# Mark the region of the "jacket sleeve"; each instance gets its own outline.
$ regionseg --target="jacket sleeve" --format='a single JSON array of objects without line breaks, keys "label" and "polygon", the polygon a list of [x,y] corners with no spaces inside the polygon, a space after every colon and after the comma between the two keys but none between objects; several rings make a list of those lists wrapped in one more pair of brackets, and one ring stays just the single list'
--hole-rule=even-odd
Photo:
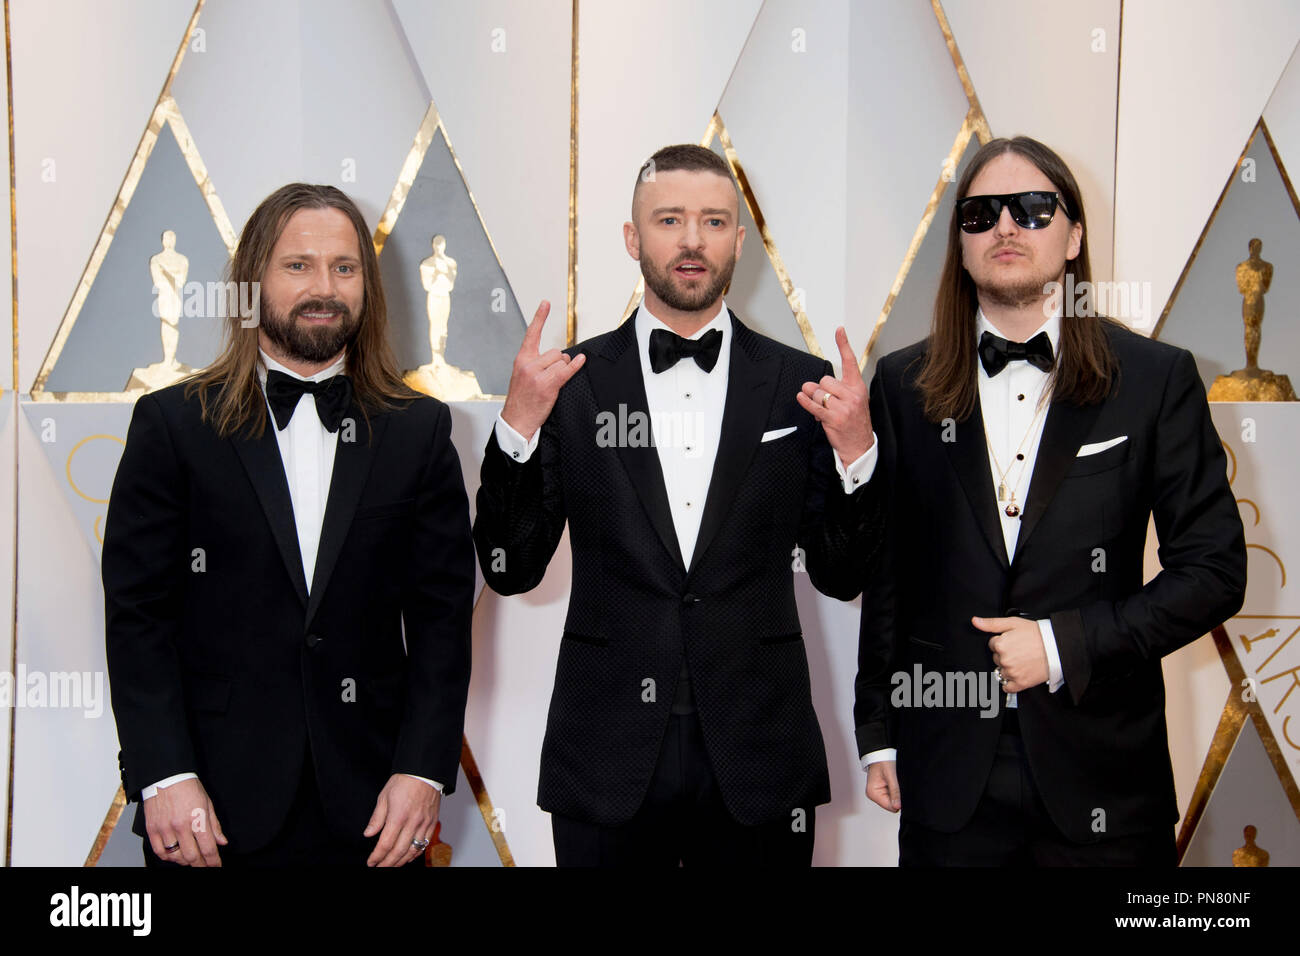
[{"label": "jacket sleeve", "polygon": [[197,765],[187,723],[178,653],[180,606],[191,559],[186,544],[187,483],[158,400],[146,394],[137,401],[111,491],[104,533],[101,568],[105,599],[106,655],[112,703],[118,730],[123,787],[129,799],[137,799],[141,788],[176,774],[195,770]]},{"label": "jacket sleeve", "polygon": [[[821,593],[844,601],[852,600],[862,592],[870,564],[880,545],[882,528],[879,497],[868,493],[867,487],[846,493],[834,464],[833,451],[820,424],[815,424],[816,432],[811,455],[809,480],[801,522],[798,543],[804,550],[805,564],[812,583]],[[822,374],[833,374],[833,369],[828,361]]]},{"label": "jacket sleeve", "polygon": [[885,395],[884,374],[879,366],[871,384],[870,403],[872,422],[880,445],[876,467],[868,486],[858,494],[870,495],[881,527],[881,540],[865,574],[859,639],[858,670],[855,682],[854,722],[859,756],[895,746],[892,710],[889,705],[890,676],[897,668],[896,609],[894,567],[895,528],[893,503],[897,453],[894,422]]},{"label": "jacket sleeve", "polygon": [[417,556],[418,572],[413,575],[404,600],[403,617],[408,658],[407,701],[394,755],[393,772],[427,777],[442,782],[448,795],[454,790],[460,758],[471,661],[471,623],[475,578],[467,499],[461,468],[451,437],[451,415],[446,405],[438,404],[431,445],[417,497],[413,554]]},{"label": "jacket sleeve", "polygon": [[1104,600],[1049,615],[1061,657],[1064,679],[1076,705],[1094,681],[1126,672],[1143,661],[1157,660],[1201,636],[1239,611],[1244,601],[1246,566],[1244,532],[1237,505],[1226,476],[1226,457],[1211,418],[1206,396],[1192,354],[1182,350],[1169,371],[1154,432],[1152,508],[1159,544],[1161,571],[1137,593],[1117,601]]},{"label": "jacket sleeve", "polygon": [[560,474],[558,430],[554,422],[559,403],[542,428],[537,447],[524,463],[513,461],[501,450],[493,430],[484,453],[473,534],[480,565],[487,583],[497,594],[508,595],[529,591],[540,583],[565,527],[566,517]]}]

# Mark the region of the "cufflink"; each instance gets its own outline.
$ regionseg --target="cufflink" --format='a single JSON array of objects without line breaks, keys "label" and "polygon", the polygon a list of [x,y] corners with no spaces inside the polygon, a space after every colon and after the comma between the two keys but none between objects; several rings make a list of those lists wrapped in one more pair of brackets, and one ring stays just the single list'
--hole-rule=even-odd
[{"label": "cufflink", "polygon": [[512,451],[512,457],[517,460],[520,456],[518,451]]}]

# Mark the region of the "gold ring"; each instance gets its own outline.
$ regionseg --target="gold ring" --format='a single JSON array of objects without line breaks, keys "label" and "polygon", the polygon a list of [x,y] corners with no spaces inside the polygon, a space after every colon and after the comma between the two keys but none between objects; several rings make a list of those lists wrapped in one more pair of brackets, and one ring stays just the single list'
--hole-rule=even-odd
[{"label": "gold ring", "polygon": [[824,392],[821,402],[824,408],[828,408],[828,403],[832,395],[828,392]]}]

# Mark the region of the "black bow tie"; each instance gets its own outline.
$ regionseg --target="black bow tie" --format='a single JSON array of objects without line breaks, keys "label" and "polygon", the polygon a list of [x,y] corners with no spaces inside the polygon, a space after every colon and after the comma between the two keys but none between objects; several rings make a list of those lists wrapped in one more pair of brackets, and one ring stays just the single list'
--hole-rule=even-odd
[{"label": "black bow tie", "polygon": [[1049,336],[1046,332],[1040,332],[1027,342],[1011,342],[986,331],[981,335],[978,347],[978,355],[989,378],[995,376],[1003,370],[1009,361],[1024,360],[1045,373],[1050,371],[1055,360]]},{"label": "black bow tie", "polygon": [[337,431],[352,398],[352,384],[347,375],[339,374],[318,382],[306,381],[275,370],[268,370],[266,384],[266,394],[279,431],[287,427],[302,396],[308,392],[315,397],[316,410],[323,426],[331,433]]},{"label": "black bow tie", "polygon": [[671,368],[682,358],[690,356],[705,373],[712,371],[719,357],[723,331],[716,329],[712,330],[698,339],[687,339],[668,330],[656,329],[650,333],[649,355],[652,372],[659,373]]}]

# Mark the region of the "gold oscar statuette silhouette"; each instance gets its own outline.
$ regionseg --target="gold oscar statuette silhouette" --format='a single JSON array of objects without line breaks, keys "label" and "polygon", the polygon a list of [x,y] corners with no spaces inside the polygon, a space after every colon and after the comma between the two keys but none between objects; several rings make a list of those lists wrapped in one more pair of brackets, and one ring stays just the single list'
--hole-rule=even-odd
[{"label": "gold oscar statuette silhouette", "polygon": [[461,401],[482,398],[483,394],[474,372],[464,370],[447,362],[444,357],[451,306],[451,294],[456,280],[457,262],[446,254],[446,238],[440,234],[432,238],[432,255],[422,261],[419,268],[422,286],[427,291],[426,308],[429,325],[431,361],[404,374],[404,382],[412,388],[445,401]]},{"label": "gold oscar statuette silhouette", "polygon": [[1257,831],[1255,826],[1247,825],[1243,832],[1245,844],[1233,851],[1233,867],[1267,867],[1269,863],[1269,853],[1256,845],[1255,840]]},{"label": "gold oscar statuette silhouette", "polygon": [[189,259],[175,249],[176,233],[170,229],[162,233],[162,250],[149,259],[149,268],[157,303],[157,311],[161,324],[163,359],[142,368],[135,369],[129,379],[125,391],[152,390],[172,384],[193,373],[194,369],[175,360],[179,336],[179,321],[182,310],[182,293],[188,273]]},{"label": "gold oscar statuette silhouette", "polygon": [[1245,330],[1246,367],[1225,376],[1217,376],[1208,394],[1209,401],[1297,401],[1297,396],[1287,376],[1259,368],[1258,361],[1265,307],[1264,297],[1269,289],[1273,275],[1273,264],[1261,259],[1262,241],[1253,237],[1249,242],[1249,258],[1236,266],[1236,278],[1238,289],[1243,297],[1242,314]]}]

